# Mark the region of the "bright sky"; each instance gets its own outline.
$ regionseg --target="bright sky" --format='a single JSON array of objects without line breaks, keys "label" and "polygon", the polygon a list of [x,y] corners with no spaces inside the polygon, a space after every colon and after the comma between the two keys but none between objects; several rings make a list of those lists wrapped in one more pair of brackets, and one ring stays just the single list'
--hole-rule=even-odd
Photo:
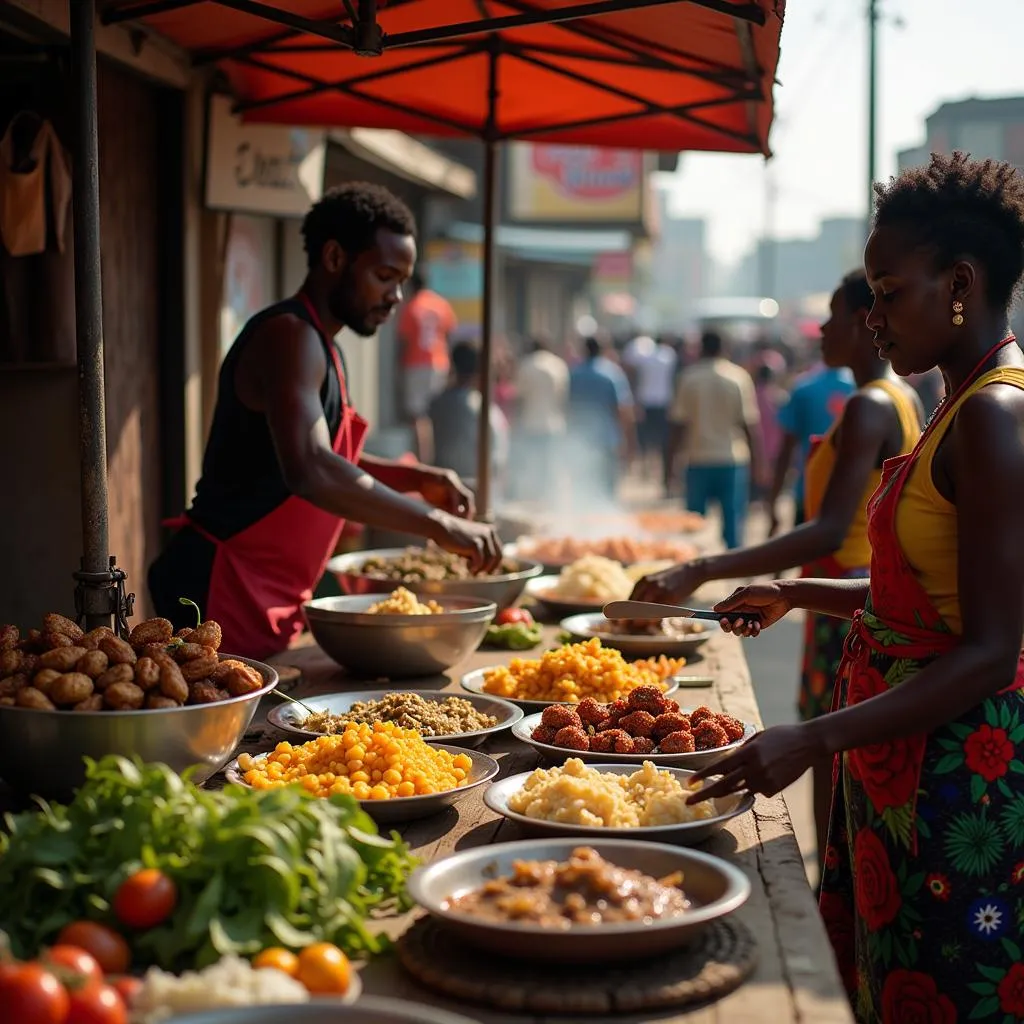
[{"label": "bright sky", "polygon": [[[814,235],[819,219],[835,215],[864,215],[866,202],[867,0],[789,0],[782,36],[782,51],[775,94],[776,116],[770,140],[775,156],[768,165],[779,188],[774,235],[780,237]],[[924,142],[924,119],[943,102],[968,98],[1024,95],[1024,0],[880,0],[883,19],[878,38],[878,172],[883,178],[895,172],[895,152]],[[704,216],[709,222],[709,245],[715,258],[731,263],[743,256],[763,233],[767,167],[760,157],[685,153],[676,176],[666,176],[674,191],[671,209],[676,216]]]}]

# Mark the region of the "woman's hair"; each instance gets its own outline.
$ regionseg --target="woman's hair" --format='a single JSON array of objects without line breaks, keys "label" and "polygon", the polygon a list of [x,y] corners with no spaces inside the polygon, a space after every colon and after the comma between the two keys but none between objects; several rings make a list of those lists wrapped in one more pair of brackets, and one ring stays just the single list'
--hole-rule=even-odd
[{"label": "woman's hair", "polygon": [[874,226],[904,225],[917,235],[922,245],[933,247],[940,265],[947,266],[968,255],[977,258],[987,271],[987,297],[993,305],[1008,307],[1024,270],[1024,178],[1011,164],[992,160],[976,161],[960,151],[949,157],[932,153],[929,165],[907,169],[887,183],[874,185],[876,200]]},{"label": "woman's hair", "polygon": [[842,280],[839,287],[848,310],[853,313],[869,310],[873,304],[874,297],[863,269],[850,271]]}]

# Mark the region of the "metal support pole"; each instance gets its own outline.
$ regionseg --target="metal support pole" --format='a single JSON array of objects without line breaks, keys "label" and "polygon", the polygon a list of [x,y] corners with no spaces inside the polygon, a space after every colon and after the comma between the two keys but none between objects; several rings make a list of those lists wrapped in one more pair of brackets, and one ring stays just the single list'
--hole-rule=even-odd
[{"label": "metal support pole", "polygon": [[877,41],[879,17],[878,0],[869,0],[868,13],[868,70],[867,153],[867,199],[866,228],[870,231],[874,202],[873,186],[876,180],[877,106]]},{"label": "metal support pole", "polygon": [[111,624],[111,608],[104,383],[96,61],[94,3],[69,0],[70,29],[76,130],[73,168],[74,253],[79,412],[83,555],[81,566],[82,577],[104,576],[107,582],[98,586],[83,579],[82,611],[88,629]]},{"label": "metal support pole", "polygon": [[478,459],[476,489],[478,517],[484,521],[493,521],[491,486],[491,442],[490,419],[494,377],[493,364],[493,338],[495,295],[496,230],[499,165],[498,161],[499,151],[496,139],[498,90],[497,83],[499,53],[496,37],[489,52],[488,100],[489,106],[484,141],[483,224],[483,272],[481,368],[480,384],[481,396],[481,413],[478,426]]}]

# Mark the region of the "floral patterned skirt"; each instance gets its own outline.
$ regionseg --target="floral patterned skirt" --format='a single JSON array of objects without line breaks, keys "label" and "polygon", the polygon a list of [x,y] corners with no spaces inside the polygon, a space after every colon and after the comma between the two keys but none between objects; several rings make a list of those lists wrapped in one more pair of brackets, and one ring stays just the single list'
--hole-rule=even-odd
[{"label": "floral patterned skirt", "polygon": [[[1013,1024],[1024,1020],[1024,695],[1019,691],[996,695],[927,737],[915,815],[911,814],[914,778],[898,748],[885,743],[844,755],[838,772],[819,903],[857,1019],[864,1024],[954,1024],[968,1021]],[[885,685],[898,685],[927,662],[894,658],[874,652],[868,670]],[[847,693],[840,691],[840,706],[846,706]]]}]

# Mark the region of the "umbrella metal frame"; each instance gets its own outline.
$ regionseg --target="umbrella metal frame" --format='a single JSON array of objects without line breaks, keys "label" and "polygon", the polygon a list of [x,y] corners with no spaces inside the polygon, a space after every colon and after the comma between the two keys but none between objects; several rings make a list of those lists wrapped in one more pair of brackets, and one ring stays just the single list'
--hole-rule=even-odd
[{"label": "umbrella metal frame", "polygon": [[[483,220],[482,399],[488,409],[493,391],[492,364],[499,143],[510,138],[542,137],[554,132],[612,124],[653,115],[668,115],[720,134],[749,151],[768,153],[759,137],[753,109],[764,98],[751,28],[766,24],[766,12],[757,2],[738,4],[722,0],[600,0],[569,6],[540,9],[523,0],[500,0],[518,13],[491,18],[484,2],[477,3],[482,16],[477,20],[387,35],[377,22],[377,0],[342,0],[351,24],[311,19],[256,0],[143,0],[121,3],[104,4],[101,19],[108,24],[132,21],[209,2],[283,26],[283,30],[237,47],[195,54],[194,65],[205,65],[229,58],[293,80],[300,86],[293,92],[235,106],[240,113],[333,90],[386,107],[405,111],[403,106],[359,90],[365,83],[481,53],[488,55],[488,106],[483,124],[473,124],[420,109],[416,114],[449,132],[478,137],[484,145]],[[74,182],[76,297],[81,438],[83,555],[75,606],[90,628],[109,623],[112,615],[121,626],[131,611],[131,595],[124,595],[124,574],[109,557],[99,220],[94,4],[69,1],[78,135]],[[506,54],[635,104],[635,111],[504,132],[498,124],[499,61]],[[743,73],[709,59],[596,26],[588,18],[682,3],[726,14],[736,20],[744,66]],[[663,105],[556,64],[559,59],[618,61],[624,66],[677,72],[708,81],[728,90],[722,97],[678,105]],[[379,56],[386,50],[421,46],[446,47],[446,52],[404,65],[327,81],[260,60],[263,54],[348,50],[362,56]],[[510,29],[557,24],[584,40],[618,51],[620,58],[567,47],[524,47],[496,34]],[[489,420],[481,415],[478,442],[477,498],[481,518],[492,519]],[[741,134],[707,122],[698,115],[702,107],[746,103],[750,132]],[[320,37],[323,43],[295,44],[300,36]],[[389,0],[391,10],[414,0]]]}]

